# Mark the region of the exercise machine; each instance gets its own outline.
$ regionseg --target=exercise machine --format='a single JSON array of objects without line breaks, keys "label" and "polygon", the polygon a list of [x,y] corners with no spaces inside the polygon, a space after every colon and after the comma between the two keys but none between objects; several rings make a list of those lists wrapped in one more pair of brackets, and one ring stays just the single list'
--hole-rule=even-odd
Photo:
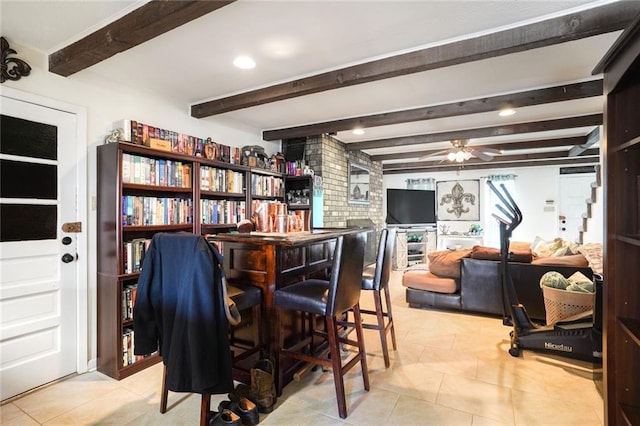
[{"label": "exercise machine", "polygon": [[491,181],[486,182],[502,203],[496,204],[499,214],[491,214],[499,222],[501,259],[500,266],[504,315],[504,322],[513,324],[513,329],[510,333],[511,339],[509,353],[515,357],[519,357],[521,349],[528,349],[536,351],[542,351],[572,358],[601,363],[602,359],[602,290],[603,280],[601,275],[595,274],[593,278],[596,294],[594,306],[594,310],[576,316],[549,326],[541,326],[533,323],[529,317],[524,306],[519,303],[508,265],[510,255],[509,250],[510,239],[513,231],[522,221],[522,213],[504,185],[500,184],[500,191]]}]

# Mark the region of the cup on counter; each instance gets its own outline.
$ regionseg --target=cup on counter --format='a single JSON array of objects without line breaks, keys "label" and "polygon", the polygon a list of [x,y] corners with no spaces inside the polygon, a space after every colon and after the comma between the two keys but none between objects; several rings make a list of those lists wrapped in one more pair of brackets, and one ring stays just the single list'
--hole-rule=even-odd
[{"label": "cup on counter", "polygon": [[276,216],[275,227],[275,232],[282,233],[286,233],[288,230],[289,219],[288,215],[278,215]]}]

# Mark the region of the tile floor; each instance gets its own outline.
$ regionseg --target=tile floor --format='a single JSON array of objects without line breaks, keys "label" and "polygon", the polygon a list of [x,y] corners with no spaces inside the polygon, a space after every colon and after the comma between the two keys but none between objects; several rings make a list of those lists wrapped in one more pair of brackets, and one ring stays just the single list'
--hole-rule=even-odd
[{"label": "tile floor", "polygon": [[[331,372],[313,371],[302,380],[288,385],[272,414],[261,415],[261,425],[504,425],[603,425],[603,401],[592,380],[592,365],[525,351],[519,359],[507,354],[509,329],[496,318],[409,308],[405,301],[400,272],[394,270],[391,287],[398,345],[398,350],[392,353],[392,366],[384,369],[377,331],[365,330],[371,385],[369,393],[363,390],[359,367],[354,368],[346,378],[348,415],[343,421],[338,415]],[[200,399],[198,395],[170,393],[168,413],[159,414],[161,367],[157,365],[120,382],[96,372],[79,375],[33,392],[0,407],[0,423],[4,425],[93,425],[97,424],[138,425],[198,425]],[[212,407],[217,407],[224,395],[212,397]],[[371,295],[363,292],[363,306],[368,306]]]}]

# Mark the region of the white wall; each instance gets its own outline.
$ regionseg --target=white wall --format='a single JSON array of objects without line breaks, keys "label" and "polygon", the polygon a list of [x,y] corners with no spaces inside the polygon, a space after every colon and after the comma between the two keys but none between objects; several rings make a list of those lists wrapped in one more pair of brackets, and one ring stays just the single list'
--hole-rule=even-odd
[{"label": "white wall", "polygon": [[[558,236],[559,166],[530,167],[474,170],[465,170],[429,173],[421,173],[384,175],[383,183],[385,199],[383,203],[386,209],[386,188],[406,188],[406,178],[433,178],[437,181],[481,179],[480,198],[480,224],[485,230],[487,221],[494,219],[486,214],[483,208],[489,189],[482,178],[492,174],[516,174],[514,198],[523,213],[523,223],[513,232],[512,241],[532,241],[537,235],[546,239],[551,239]],[[472,221],[448,221],[437,223],[450,225],[450,231],[467,232]],[[600,219],[595,218],[588,224],[593,236],[602,235],[603,223],[599,214]],[[554,200],[555,210],[550,212],[544,209],[547,200]],[[598,204],[602,205],[601,198]]]},{"label": "white wall", "polygon": [[88,260],[88,327],[89,365],[94,365],[97,354],[96,341],[96,212],[91,209],[91,201],[96,195],[96,147],[103,143],[105,135],[115,121],[122,119],[132,119],[170,130],[205,138],[210,137],[215,141],[231,146],[258,145],[264,146],[267,153],[271,154],[280,150],[280,143],[266,142],[262,141],[261,134],[244,129],[234,128],[216,123],[212,119],[201,120],[190,117],[188,105],[163,97],[161,93],[142,92],[133,87],[126,87],[98,77],[88,69],[66,78],[48,72],[47,55],[12,42],[11,48],[19,52],[15,56],[27,62],[32,68],[31,74],[17,81],[7,81],[2,85],[18,90],[54,99],[85,108],[87,112],[86,156],[87,164],[87,214],[88,222],[85,226],[88,243],[88,254],[78,253]]}]

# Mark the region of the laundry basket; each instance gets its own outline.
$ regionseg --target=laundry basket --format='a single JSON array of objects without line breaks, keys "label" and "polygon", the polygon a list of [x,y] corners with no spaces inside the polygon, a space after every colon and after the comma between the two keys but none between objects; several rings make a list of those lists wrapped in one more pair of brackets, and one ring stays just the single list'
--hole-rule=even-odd
[{"label": "laundry basket", "polygon": [[546,314],[546,324],[550,325],[581,313],[593,310],[595,297],[595,293],[584,293],[564,290],[550,287],[541,284],[543,295]]}]

